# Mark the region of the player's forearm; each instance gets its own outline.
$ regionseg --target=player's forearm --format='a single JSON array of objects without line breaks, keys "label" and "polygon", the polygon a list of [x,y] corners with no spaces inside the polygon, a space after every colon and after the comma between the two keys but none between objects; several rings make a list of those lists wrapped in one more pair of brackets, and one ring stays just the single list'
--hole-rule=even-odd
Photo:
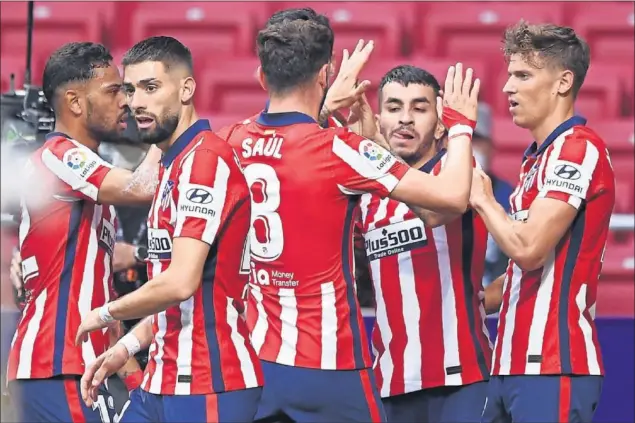
[{"label": "player's forearm", "polygon": [[455,205],[457,212],[464,213],[467,208],[469,199],[473,169],[473,160],[471,138],[467,135],[462,135],[451,139],[448,143],[446,162],[436,178],[435,182],[435,186],[437,190],[444,193],[451,201]]},{"label": "player's forearm", "polygon": [[136,199],[141,203],[146,203],[152,200],[156,186],[158,182],[159,163],[163,154],[160,149],[153,145],[149,149],[140,165],[129,176],[124,189],[125,194]]},{"label": "player's forearm", "polygon": [[457,214],[449,213],[439,213],[432,211],[413,205],[409,205],[410,210],[422,220],[426,226],[433,228],[437,227],[442,226],[454,220],[461,215]]},{"label": "player's forearm", "polygon": [[504,280],[506,275],[504,274],[493,281],[490,285],[486,287],[485,292],[484,303],[484,307],[487,314],[493,314],[499,312],[502,301],[503,288]]},{"label": "player's forearm", "polygon": [[143,285],[138,289],[109,304],[108,310],[114,319],[119,320],[128,320],[141,318],[155,314],[165,310],[170,307],[176,305],[190,297],[194,292],[185,288],[186,283],[181,284],[179,278],[176,280],[170,276],[173,272],[168,269]]},{"label": "player's forearm", "polygon": [[140,349],[142,350],[149,347],[152,342],[154,337],[152,327],[152,316],[148,316],[141,321],[136,325],[133,328],[130,332],[132,334],[138,339],[140,345]]},{"label": "player's forearm", "polygon": [[489,198],[473,206],[482,218],[489,232],[492,236],[503,253],[515,262],[518,266],[524,270],[532,270],[538,267],[531,258],[530,243],[523,238],[520,228],[523,223],[517,222],[510,218],[501,205],[493,198]]}]

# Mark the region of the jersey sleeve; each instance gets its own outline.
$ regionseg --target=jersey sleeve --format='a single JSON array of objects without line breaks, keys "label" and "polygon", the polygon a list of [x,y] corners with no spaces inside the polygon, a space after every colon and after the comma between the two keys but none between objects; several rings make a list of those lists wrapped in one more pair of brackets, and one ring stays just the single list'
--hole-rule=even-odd
[{"label": "jersey sleeve", "polygon": [[334,131],[332,148],[334,157],[337,162],[337,183],[341,191],[346,194],[353,195],[364,193],[374,193],[383,198],[389,195],[408,170],[408,166],[400,162],[388,151],[374,142],[360,136],[345,128],[339,128]]},{"label": "jersey sleeve", "polygon": [[176,220],[174,232],[174,237],[187,237],[200,240],[210,245],[213,244],[222,222],[221,218],[227,195],[230,172],[228,164],[216,153],[208,149],[195,150],[184,159],[178,177],[178,194]]},{"label": "jersey sleeve", "polygon": [[550,149],[546,158],[544,181],[538,195],[539,198],[552,198],[566,202],[577,209],[581,206],[582,202],[590,197],[593,191],[592,182],[599,159],[599,149],[590,141],[575,135],[567,137],[561,145]]},{"label": "jersey sleeve", "polygon": [[96,202],[101,185],[106,175],[113,167],[90,149],[82,145],[61,137],[43,148],[41,155],[42,164],[62,182],[63,189],[57,194],[69,195]]}]

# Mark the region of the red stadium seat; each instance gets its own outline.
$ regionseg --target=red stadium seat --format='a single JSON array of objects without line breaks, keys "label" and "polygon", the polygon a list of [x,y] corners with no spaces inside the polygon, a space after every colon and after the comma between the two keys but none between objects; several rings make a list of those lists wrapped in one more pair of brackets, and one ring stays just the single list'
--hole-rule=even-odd
[{"label": "red stadium seat", "polygon": [[635,47],[634,24],[634,10],[632,2],[605,2],[597,3],[589,2],[580,7],[573,22],[573,28],[589,43],[594,61],[606,61],[628,63],[632,65]]},{"label": "red stadium seat", "polygon": [[494,154],[492,158],[491,171],[499,177],[505,180],[515,187],[518,182],[523,156],[522,152],[512,153],[501,153],[497,151]]},{"label": "red stadium seat", "polygon": [[602,138],[606,143],[610,153],[613,157],[619,154],[628,154],[632,155],[634,147],[634,136],[635,120],[632,118],[629,119],[609,120],[599,120],[596,122],[588,123]]},{"label": "red stadium seat", "polygon": [[526,149],[533,141],[531,133],[527,130],[519,127],[513,123],[511,115],[507,112],[507,116],[502,115],[498,117],[493,118],[492,133],[493,141],[497,152],[512,153],[519,157],[518,162]]},{"label": "red stadium seat", "polygon": [[[395,67],[406,64],[416,66],[424,69],[434,75],[443,90],[445,79],[449,66],[455,64],[448,58],[435,58],[419,56],[413,56],[403,59],[386,59],[373,55],[363,70],[360,75],[360,80],[371,80],[371,85],[367,92],[367,97],[371,106],[375,109],[378,103],[378,87],[383,76],[389,71]],[[474,70],[474,75],[482,79],[487,78],[486,65],[483,61],[475,60],[470,60],[465,62],[465,66],[471,66]],[[482,82],[482,86],[487,82]]]},{"label": "red stadium seat", "polygon": [[634,184],[632,180],[616,180],[616,201],[614,211],[616,213],[631,213],[631,214],[635,211],[634,200],[634,196],[633,192]]},{"label": "red stadium seat", "polygon": [[10,86],[10,78],[11,74],[15,74],[15,82],[14,89],[20,89],[23,85],[24,74],[26,65],[23,57],[15,57],[3,55],[0,61],[1,92],[6,92]]},{"label": "red stadium seat", "polygon": [[463,3],[437,2],[429,5],[429,9],[418,28],[418,50],[428,54],[440,56],[445,55],[455,58],[474,57],[479,57],[483,59],[492,59],[492,65],[498,67],[504,66],[503,57],[501,51],[501,40],[506,26],[517,23],[522,17],[532,23],[552,22],[557,23],[561,22],[563,18],[563,5],[558,3],[510,2],[467,2]]},{"label": "red stadium seat", "polygon": [[198,99],[197,106],[214,113],[225,113],[241,115],[245,118],[252,116],[262,110],[268,97],[266,92],[260,85],[255,74],[260,62],[255,58],[238,59],[211,62],[204,73],[198,78],[199,84],[197,90]]},{"label": "red stadium seat", "polygon": [[632,232],[625,242],[618,243],[614,242],[614,237],[610,236],[609,239],[604,257],[604,261],[602,269],[602,275],[605,277],[617,277],[625,275],[632,275],[634,267],[634,258],[635,244]]},{"label": "red stadium seat", "polygon": [[207,111],[199,112],[199,116],[203,119],[209,119],[212,127],[215,132],[232,125],[241,122],[243,122],[250,117],[242,113],[238,114],[234,113],[227,114],[221,113],[216,113]]},{"label": "red stadium seat", "polygon": [[[113,17],[113,2],[92,2],[89,8],[81,7],[75,2],[36,2],[34,10],[33,62],[35,67],[42,69],[45,62],[51,53],[65,43],[73,41],[91,41],[100,42],[105,24]],[[0,47],[3,55],[10,54],[24,56],[26,51],[26,40],[27,2],[1,2],[0,7],[0,23],[2,27],[0,38]],[[33,73],[33,81],[39,83],[41,79],[41,74]]]},{"label": "red stadium seat", "polygon": [[328,16],[335,34],[334,54],[338,61],[344,48],[350,51],[354,49],[359,39],[374,40],[375,44],[373,55],[385,58],[390,57],[399,57],[402,53],[402,40],[407,33],[404,29],[409,28],[408,22],[413,22],[414,9],[413,3],[403,3],[395,2],[390,5],[390,10],[387,14],[385,3],[335,2],[319,2],[297,3],[281,3],[279,9],[291,7],[310,7],[318,12]]},{"label": "red stadium seat", "polygon": [[206,62],[224,60],[229,56],[253,55],[257,23],[263,20],[266,12],[266,4],[251,2],[166,2],[161,4],[155,3],[142,3],[137,7],[132,21],[133,29],[131,42],[135,43],[147,37],[157,35],[166,35],[175,37],[189,47],[193,54],[196,68],[203,69]]}]

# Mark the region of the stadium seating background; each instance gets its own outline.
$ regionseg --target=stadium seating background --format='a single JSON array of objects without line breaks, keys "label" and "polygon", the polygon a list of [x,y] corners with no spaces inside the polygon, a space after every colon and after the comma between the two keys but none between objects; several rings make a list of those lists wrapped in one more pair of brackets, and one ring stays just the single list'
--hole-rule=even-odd
[{"label": "stadium seating background", "polygon": [[[363,75],[376,85],[382,74],[397,64],[409,63],[426,68],[442,80],[449,63],[460,60],[473,67],[483,82],[482,97],[494,110],[493,136],[496,149],[493,170],[514,184],[522,153],[531,140],[527,132],[513,125],[507,111],[507,101],[501,90],[506,77],[506,67],[500,51],[500,38],[505,27],[523,18],[535,23],[550,21],[570,25],[590,43],[593,62],[577,102],[578,110],[608,143],[616,173],[618,195],[615,212],[632,214],[634,210],[634,70],[633,2],[475,2],[471,3],[433,2],[205,2],[36,2],[33,65],[33,82],[39,83],[46,58],[56,48],[68,41],[87,40],[103,42],[111,49],[117,61],[132,44],[148,36],[160,34],[175,36],[190,47],[194,55],[197,83],[197,106],[202,115],[210,118],[215,129],[261,111],[267,96],[253,77],[258,64],[255,54],[255,35],[272,12],[287,7],[310,6],[329,16],[336,33],[336,57],[341,56],[341,48],[353,48],[359,38],[375,40],[375,52]],[[627,342],[631,349],[607,348],[615,353],[607,366],[615,367],[615,375],[610,375],[611,397],[624,398],[617,391],[631,394],[630,401],[615,404],[617,408],[632,407],[633,383],[632,364],[635,238],[632,230],[612,233],[606,253],[597,309],[599,316],[626,316],[626,319],[600,321],[600,337],[607,342]],[[26,31],[26,2],[1,2],[0,7],[0,71],[2,92],[8,90],[10,73],[15,73],[17,87],[21,87],[25,63]],[[7,258],[11,245],[3,240],[2,269],[2,302],[4,311],[11,307],[11,293],[6,273]],[[633,421],[633,414],[601,414],[609,406],[601,405],[598,421],[613,421],[630,416],[626,421]],[[630,373],[613,361],[630,360]],[[603,327],[612,321],[620,323],[603,333]],[[376,91],[371,89],[370,100],[376,103]],[[605,334],[615,332],[616,340]],[[627,374],[628,380],[618,381]]]}]

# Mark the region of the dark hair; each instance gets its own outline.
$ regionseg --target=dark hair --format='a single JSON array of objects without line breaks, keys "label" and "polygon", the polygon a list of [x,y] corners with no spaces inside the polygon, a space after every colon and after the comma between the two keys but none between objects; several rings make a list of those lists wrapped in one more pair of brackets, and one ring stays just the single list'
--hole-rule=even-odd
[{"label": "dark hair", "polygon": [[392,82],[396,82],[405,87],[406,87],[410,84],[417,84],[431,87],[434,91],[435,97],[438,96],[441,89],[438,81],[431,73],[421,68],[410,65],[400,65],[387,72],[382,78],[379,85],[379,100],[381,106],[382,97],[382,93],[384,86]]},{"label": "dark hair", "polygon": [[574,76],[572,91],[573,97],[576,97],[585,79],[590,63],[590,50],[588,44],[576,34],[572,28],[549,24],[531,25],[522,19],[519,23],[508,28],[504,34],[503,43],[504,54],[507,60],[514,54],[519,54],[525,61],[533,66],[541,67],[545,64],[558,67],[572,72]]},{"label": "dark hair", "polygon": [[314,21],[323,25],[330,27],[330,23],[328,18],[325,15],[319,14],[311,8],[293,8],[281,10],[276,12],[270,17],[265,26],[267,27],[288,21],[298,20],[309,21]]},{"label": "dark hair", "polygon": [[190,73],[193,73],[193,61],[191,52],[187,47],[175,38],[167,36],[153,36],[139,42],[129,49],[125,54],[122,61],[123,66],[133,65],[148,61],[161,62],[165,67],[166,71],[175,66],[185,66]]},{"label": "dark hair", "polygon": [[270,92],[279,94],[296,88],[310,81],[331,58],[333,49],[334,35],[330,25],[325,25],[315,21],[307,20],[284,20],[283,22],[266,27],[258,33],[257,42],[257,50],[263,72]]},{"label": "dark hair", "polygon": [[113,59],[107,48],[100,44],[89,42],[73,42],[64,45],[51,54],[46,63],[43,75],[43,92],[50,106],[55,110],[56,98],[58,90],[62,87],[72,82],[86,82],[93,78],[95,68],[104,68],[110,66]]}]

